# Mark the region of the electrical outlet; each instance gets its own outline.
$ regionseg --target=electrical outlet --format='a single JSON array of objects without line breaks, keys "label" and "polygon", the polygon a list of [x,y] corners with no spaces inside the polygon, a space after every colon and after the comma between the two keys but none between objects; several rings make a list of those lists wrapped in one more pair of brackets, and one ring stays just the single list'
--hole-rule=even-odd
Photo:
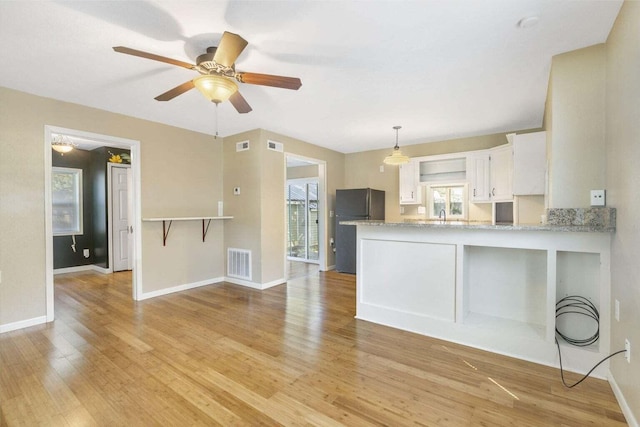
[{"label": "electrical outlet", "polygon": [[379,171],[380,173],[384,173],[384,165],[380,165],[379,167]]},{"label": "electrical outlet", "polygon": [[606,206],[605,190],[591,190],[590,194],[591,206]]},{"label": "electrical outlet", "polygon": [[625,354],[625,358],[629,364],[630,362],[630,343],[628,339],[625,339],[625,350],[626,350]]},{"label": "electrical outlet", "polygon": [[615,299],[614,310],[614,312],[615,320],[618,321],[620,320],[620,305],[619,300]]}]

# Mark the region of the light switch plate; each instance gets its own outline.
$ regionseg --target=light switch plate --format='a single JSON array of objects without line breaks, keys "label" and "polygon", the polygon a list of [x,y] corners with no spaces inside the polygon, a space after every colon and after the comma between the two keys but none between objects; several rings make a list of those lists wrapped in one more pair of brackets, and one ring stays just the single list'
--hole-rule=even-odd
[{"label": "light switch plate", "polygon": [[605,206],[606,204],[605,190],[591,190],[590,194],[591,206]]}]

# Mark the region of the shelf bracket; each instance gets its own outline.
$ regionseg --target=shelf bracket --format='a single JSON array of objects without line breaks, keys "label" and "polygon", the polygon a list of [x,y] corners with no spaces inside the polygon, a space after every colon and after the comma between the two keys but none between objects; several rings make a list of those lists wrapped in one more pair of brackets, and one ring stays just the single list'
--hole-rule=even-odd
[{"label": "shelf bracket", "polygon": [[163,226],[163,246],[166,246],[166,243],[169,232],[172,224],[172,220],[167,221],[169,222],[168,227],[166,227],[166,220],[162,220]]},{"label": "shelf bracket", "polygon": [[206,230],[205,227],[205,219],[202,219],[202,241],[205,242],[205,240],[211,221],[211,219],[208,219],[206,227]]}]

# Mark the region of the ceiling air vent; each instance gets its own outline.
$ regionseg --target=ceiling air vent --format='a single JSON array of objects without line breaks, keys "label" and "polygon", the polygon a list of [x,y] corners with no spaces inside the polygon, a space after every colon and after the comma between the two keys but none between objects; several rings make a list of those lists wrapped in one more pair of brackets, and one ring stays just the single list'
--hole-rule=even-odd
[{"label": "ceiling air vent", "polygon": [[245,151],[250,149],[250,145],[249,141],[244,141],[236,143],[236,152]]},{"label": "ceiling air vent", "polygon": [[283,152],[283,145],[282,143],[269,140],[267,142],[267,148],[270,150],[281,152]]}]

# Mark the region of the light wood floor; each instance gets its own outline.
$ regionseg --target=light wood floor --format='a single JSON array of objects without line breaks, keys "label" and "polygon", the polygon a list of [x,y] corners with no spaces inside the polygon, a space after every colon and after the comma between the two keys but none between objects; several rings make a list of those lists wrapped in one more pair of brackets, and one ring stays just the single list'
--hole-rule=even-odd
[{"label": "light wood floor", "polygon": [[287,275],[287,280],[295,279],[310,276],[316,276],[319,272],[319,265],[314,263],[310,263],[298,261],[288,260],[287,263],[288,274]]},{"label": "light wood floor", "polygon": [[590,378],[572,391],[562,387],[558,370],[360,321],[354,319],[355,276],[326,272],[261,292],[229,284],[219,284],[139,302],[132,302],[129,272],[108,275],[78,273],[56,276],[56,322],[0,335],[0,425],[17,426],[53,425],[164,426],[210,425],[275,425],[504,426],[605,426],[626,425],[608,383]]}]

